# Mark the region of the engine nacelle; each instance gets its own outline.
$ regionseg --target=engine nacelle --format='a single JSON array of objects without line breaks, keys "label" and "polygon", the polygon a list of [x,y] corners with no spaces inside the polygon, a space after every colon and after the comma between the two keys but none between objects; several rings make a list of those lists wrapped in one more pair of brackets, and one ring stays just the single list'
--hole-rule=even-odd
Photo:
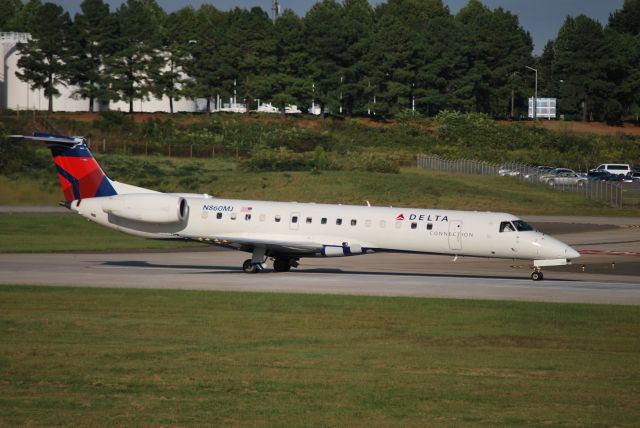
[{"label": "engine nacelle", "polygon": [[105,213],[125,219],[148,223],[158,223],[162,224],[183,222],[188,217],[188,205],[186,199],[178,196],[162,194],[123,194],[104,198],[102,205],[102,209]]}]

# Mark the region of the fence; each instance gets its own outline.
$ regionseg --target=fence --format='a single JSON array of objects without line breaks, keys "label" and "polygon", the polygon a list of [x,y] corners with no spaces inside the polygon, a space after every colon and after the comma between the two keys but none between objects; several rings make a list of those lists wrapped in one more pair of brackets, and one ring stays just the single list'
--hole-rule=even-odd
[{"label": "fence", "polygon": [[640,182],[629,183],[589,180],[585,178],[574,184],[563,184],[552,181],[546,181],[540,178],[549,173],[532,166],[520,163],[506,163],[500,164],[468,159],[445,159],[437,157],[423,156],[417,156],[417,167],[422,168],[448,172],[492,176],[511,176],[538,185],[546,185],[560,191],[579,193],[591,199],[601,201],[618,208],[640,207]]}]

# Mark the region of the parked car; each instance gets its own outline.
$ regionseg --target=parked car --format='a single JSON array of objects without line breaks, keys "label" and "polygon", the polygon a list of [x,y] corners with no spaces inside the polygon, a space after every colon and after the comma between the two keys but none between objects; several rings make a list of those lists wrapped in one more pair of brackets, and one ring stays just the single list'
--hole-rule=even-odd
[{"label": "parked car", "polygon": [[541,165],[536,167],[528,170],[530,171],[524,175],[524,178],[528,179],[532,178],[534,179],[540,177],[540,176],[549,173],[552,169],[553,171],[554,167],[544,166]]},{"label": "parked car", "polygon": [[632,180],[628,175],[620,174],[611,174],[607,180],[608,181],[621,183],[626,182],[632,182]]},{"label": "parked car", "polygon": [[593,181],[609,181],[609,180],[612,176],[612,174],[607,171],[603,170],[598,170],[592,169],[594,170],[590,170],[587,174],[587,179]]},{"label": "parked car", "polygon": [[504,166],[500,166],[498,171],[498,175],[503,176],[517,176],[521,173],[520,172],[516,170],[512,170],[512,169],[508,167],[503,165]]},{"label": "parked car", "polygon": [[561,174],[564,173],[571,173],[575,174],[577,173],[573,170],[565,168],[555,168],[553,169],[547,173],[540,176],[539,179],[540,182],[546,184],[552,178],[556,177]]},{"label": "parked car", "polygon": [[628,176],[630,177],[633,182],[640,182],[640,171],[632,171]]},{"label": "parked car", "polygon": [[631,169],[629,164],[600,164],[595,170],[607,171],[613,174],[620,174],[625,175],[630,173]]},{"label": "parked car", "polygon": [[563,171],[554,176],[549,178],[546,183],[550,186],[580,186],[578,187],[584,186],[587,180],[586,178],[579,175],[575,172],[571,171]]}]

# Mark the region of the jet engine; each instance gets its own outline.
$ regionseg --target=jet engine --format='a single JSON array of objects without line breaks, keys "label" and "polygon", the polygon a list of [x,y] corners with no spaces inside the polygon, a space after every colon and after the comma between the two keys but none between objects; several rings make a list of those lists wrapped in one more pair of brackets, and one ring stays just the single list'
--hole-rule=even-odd
[{"label": "jet engine", "polygon": [[102,205],[102,209],[105,213],[125,219],[148,223],[166,224],[183,222],[187,219],[189,208],[186,199],[180,196],[161,194],[124,194],[104,198]]}]

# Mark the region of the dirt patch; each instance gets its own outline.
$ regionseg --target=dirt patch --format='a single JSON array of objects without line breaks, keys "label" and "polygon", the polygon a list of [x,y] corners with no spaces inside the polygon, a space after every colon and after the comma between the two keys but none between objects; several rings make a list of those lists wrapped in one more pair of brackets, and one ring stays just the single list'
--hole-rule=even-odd
[{"label": "dirt patch", "polygon": [[559,132],[565,132],[583,134],[589,134],[613,136],[640,136],[640,126],[624,122],[623,126],[611,126],[601,122],[581,122],[549,120],[541,120],[539,121],[520,121],[516,122],[508,121],[498,121],[504,125],[517,124]]}]

